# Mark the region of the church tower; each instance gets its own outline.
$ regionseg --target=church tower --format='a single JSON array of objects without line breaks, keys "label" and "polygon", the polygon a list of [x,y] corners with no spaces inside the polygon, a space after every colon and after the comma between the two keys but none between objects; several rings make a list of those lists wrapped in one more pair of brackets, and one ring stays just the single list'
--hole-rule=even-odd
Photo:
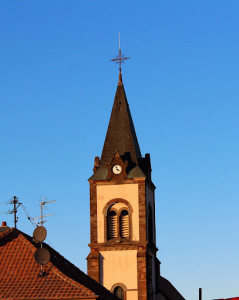
[{"label": "church tower", "polygon": [[[101,157],[95,157],[93,173],[89,180],[90,186],[90,245],[90,253],[87,258],[88,264],[88,275],[94,279],[120,298],[126,300],[136,300],[156,299],[155,294],[157,294],[160,263],[156,257],[155,202],[155,187],[151,179],[151,172],[150,155],[146,154],[144,158],[141,153],[129,107],[125,92],[120,67],[119,79],[108,128]],[[121,62],[122,58],[121,52],[117,59]]]}]

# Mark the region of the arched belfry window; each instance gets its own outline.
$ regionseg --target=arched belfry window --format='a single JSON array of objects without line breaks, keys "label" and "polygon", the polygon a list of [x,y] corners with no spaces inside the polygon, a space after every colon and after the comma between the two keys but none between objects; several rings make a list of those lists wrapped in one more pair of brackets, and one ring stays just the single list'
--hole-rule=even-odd
[{"label": "arched belfry window", "polygon": [[114,289],[113,294],[119,298],[119,299],[124,300],[125,299],[124,296],[124,291],[122,287],[120,286],[116,286]]},{"label": "arched belfry window", "polygon": [[110,206],[107,210],[106,220],[107,234],[107,241],[115,239],[130,239],[131,226],[130,215],[130,211],[128,207],[127,207],[125,203],[118,202],[110,205]]}]

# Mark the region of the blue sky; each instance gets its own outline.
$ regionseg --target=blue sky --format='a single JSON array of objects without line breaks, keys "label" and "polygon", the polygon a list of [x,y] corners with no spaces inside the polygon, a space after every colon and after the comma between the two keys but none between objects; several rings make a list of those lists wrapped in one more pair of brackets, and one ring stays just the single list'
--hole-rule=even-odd
[{"label": "blue sky", "polygon": [[[0,1],[0,166],[0,208],[2,219],[12,226],[13,216],[3,214],[11,208],[4,204],[14,195],[18,196],[32,216],[38,216],[40,212],[39,203],[42,196],[58,202],[48,205],[47,213],[56,213],[47,220],[48,243],[83,270],[86,271],[86,259],[89,249],[89,188],[87,180],[92,174],[94,156],[101,154],[118,79],[118,69],[110,60],[118,53],[118,33],[121,32],[122,53],[132,58],[123,67],[123,80],[142,153],[151,153],[154,183],[156,187],[157,243],[162,275],[171,281],[187,300],[198,300],[198,288],[203,287],[203,300],[239,296],[238,286],[239,248],[238,230],[239,226],[239,183],[238,100],[239,56],[238,23],[239,5],[238,0],[166,1],[62,1],[23,1]],[[34,228],[24,215],[20,208],[18,228],[31,235]]]}]

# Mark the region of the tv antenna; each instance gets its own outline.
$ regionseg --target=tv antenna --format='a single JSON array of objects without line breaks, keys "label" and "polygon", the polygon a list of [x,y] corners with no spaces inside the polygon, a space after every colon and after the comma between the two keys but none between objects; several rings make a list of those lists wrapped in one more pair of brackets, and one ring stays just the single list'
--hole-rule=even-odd
[{"label": "tv antenna", "polygon": [[15,196],[13,196],[13,200],[12,198],[8,203],[9,204],[13,204],[13,209],[8,212],[10,214],[14,214],[14,227],[17,228],[18,217],[17,216],[17,210],[22,203],[20,203],[18,198]]},{"label": "tv antenna", "polygon": [[39,217],[34,217],[33,220],[38,219],[40,219],[40,222],[39,221],[38,225],[40,224],[41,226],[48,220],[44,220],[43,218],[54,215],[55,214],[51,214],[43,215],[44,206],[47,204],[52,203],[57,201],[55,200],[49,201],[45,201],[46,199],[47,198],[43,197],[41,203],[40,201],[41,212],[41,216]]}]

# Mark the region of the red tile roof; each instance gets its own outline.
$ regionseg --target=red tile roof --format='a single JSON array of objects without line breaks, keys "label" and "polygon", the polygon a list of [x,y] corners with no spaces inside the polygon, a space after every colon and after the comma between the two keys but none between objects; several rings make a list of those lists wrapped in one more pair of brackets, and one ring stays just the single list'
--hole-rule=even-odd
[{"label": "red tile roof", "polygon": [[36,262],[34,258],[34,254],[40,245],[33,242],[32,237],[14,228],[10,228],[0,234],[0,299],[49,299],[105,299],[114,300],[118,299],[102,286],[96,282],[76,267],[48,245],[43,243],[43,247],[49,250],[51,255],[50,262],[44,266],[45,276],[39,276],[40,271],[40,267]]}]

